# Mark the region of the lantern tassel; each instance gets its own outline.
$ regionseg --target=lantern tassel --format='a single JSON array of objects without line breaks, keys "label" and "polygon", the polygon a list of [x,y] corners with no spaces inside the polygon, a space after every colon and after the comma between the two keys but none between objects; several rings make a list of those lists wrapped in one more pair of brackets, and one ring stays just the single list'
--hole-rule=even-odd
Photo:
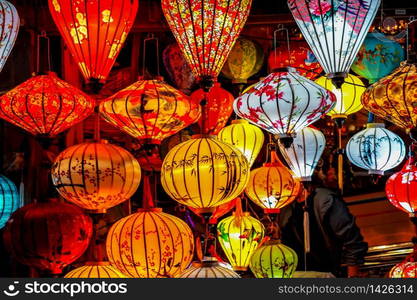
[{"label": "lantern tassel", "polygon": [[339,127],[338,130],[338,152],[337,150],[338,158],[338,186],[341,194],[343,194],[343,185],[344,187],[343,178],[343,157],[342,138],[342,127]]},{"label": "lantern tassel", "polygon": [[241,199],[238,197],[236,201],[236,206],[234,214],[235,218],[235,223],[237,227],[240,227],[241,225],[243,213]]},{"label": "lantern tassel", "polygon": [[304,212],[303,228],[304,230],[304,266],[306,272],[307,270],[307,255],[311,250],[310,228],[309,216],[308,207],[308,197],[307,190],[305,189],[303,194],[304,198],[304,208],[303,206]]},{"label": "lantern tassel", "polygon": [[147,209],[156,207],[155,206],[155,204],[153,198],[149,180],[149,176],[144,176],[143,183],[143,208]]}]

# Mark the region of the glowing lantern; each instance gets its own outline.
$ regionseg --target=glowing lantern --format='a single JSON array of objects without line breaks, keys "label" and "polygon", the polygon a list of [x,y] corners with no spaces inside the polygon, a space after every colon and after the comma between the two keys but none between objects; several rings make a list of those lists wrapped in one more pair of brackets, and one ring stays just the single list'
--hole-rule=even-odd
[{"label": "glowing lantern", "polygon": [[288,68],[271,74],[257,84],[251,89],[236,99],[234,103],[234,109],[237,115],[264,129],[269,132],[276,135],[285,142],[286,147],[290,145],[294,134],[310,124],[318,120],[321,116],[329,111],[333,106],[336,99],[332,93],[310,80],[301,76],[292,68]]},{"label": "glowing lantern", "polygon": [[52,201],[45,203],[32,203],[24,206],[16,211],[12,216],[6,227],[4,235],[5,244],[16,260],[23,264],[54,274],[58,274],[62,273],[62,269],[76,260],[84,253],[88,246],[92,235],[92,223],[90,218],[82,212],[80,208],[70,204]]},{"label": "glowing lantern", "polygon": [[326,73],[328,78],[333,80],[336,87],[340,87],[347,75],[373,21],[379,6],[381,0],[363,0],[343,1],[311,0],[288,0],[288,4],[294,18],[304,37],[321,65]]},{"label": "glowing lantern", "polygon": [[394,40],[387,38],[383,33],[373,32],[367,35],[363,44],[359,51],[355,61],[352,66],[352,70],[359,75],[367,79],[371,85],[381,78],[390,74],[393,70],[397,68],[404,59],[404,51],[401,45]]},{"label": "glowing lantern", "polygon": [[163,139],[172,135],[191,124],[197,121],[200,116],[200,108],[198,104],[190,100],[189,97],[165,83],[162,78],[152,80],[140,80],[126,88],[118,92],[100,104],[100,110],[103,117],[106,121],[134,137],[139,139],[145,143],[152,144],[160,144]]},{"label": "glowing lantern", "polygon": [[399,136],[392,132],[386,129],[384,123],[367,123],[367,128],[355,134],[349,141],[346,147],[347,155],[348,159],[355,165],[361,168],[368,170],[369,174],[374,174],[383,175],[385,171],[392,169],[399,165],[403,160],[406,153],[405,144]]},{"label": "glowing lantern", "polygon": [[294,201],[301,191],[301,184],[299,180],[294,178],[292,173],[286,168],[278,158],[275,152],[271,152],[271,162],[265,164],[260,168],[255,169],[251,171],[249,183],[247,184],[245,192],[249,199],[262,208],[263,208],[265,213],[278,213],[280,209]]},{"label": "glowing lantern", "polygon": [[109,262],[102,261],[104,262],[88,262],[83,266],[75,269],[67,273],[63,278],[125,278],[127,277],[115,268],[111,266]]},{"label": "glowing lantern", "polygon": [[162,0],[162,9],[168,23],[193,73],[202,84],[204,88],[209,88],[213,79],[217,77],[223,66],[230,52],[244,25],[249,14],[251,4],[252,0],[178,0],[174,2],[170,0]]},{"label": "glowing lantern", "polygon": [[178,202],[196,209],[199,213],[212,212],[215,207],[228,202],[240,195],[243,191],[249,179],[249,168],[247,160],[241,152],[230,145],[218,140],[214,137],[201,137],[197,136],[172,148],[166,156],[161,169],[161,183],[166,193],[172,198]]},{"label": "glowing lantern", "polygon": [[326,144],[326,140],[324,134],[315,128],[307,127],[297,133],[297,134],[290,148],[286,148],[280,142],[279,145],[282,154],[296,178],[300,179],[302,181],[311,181],[311,177],[324,150]]},{"label": "glowing lantern", "polygon": [[0,45],[0,72],[1,72],[14,46],[18,33],[20,25],[20,19],[17,11],[15,7],[9,2],[4,0],[0,0],[0,16],[1,14],[0,25],[1,36]]},{"label": "glowing lantern", "polygon": [[15,185],[11,180],[4,176],[0,174],[0,229],[4,227],[6,223],[14,211],[20,207],[20,200],[19,196],[18,191]]},{"label": "glowing lantern", "polygon": [[406,260],[394,266],[390,271],[388,275],[389,278],[417,278],[417,262],[413,260],[406,259]]},{"label": "glowing lantern", "polygon": [[138,0],[97,0],[95,1],[83,0],[74,1],[70,0],[48,0],[50,12],[54,21],[75,61],[78,65],[85,79],[93,82],[104,81],[107,77],[122,47],[135,20],[138,7]]},{"label": "glowing lantern", "polygon": [[95,101],[85,94],[73,86],[58,78],[53,72],[46,75],[35,76],[0,97],[0,117],[9,122],[35,135],[48,136],[53,136],[69,128],[88,117],[94,111]]},{"label": "glowing lantern", "polygon": [[129,277],[150,278],[174,277],[180,273],[188,266],[191,261],[193,256],[194,242],[192,231],[185,222],[174,216],[164,213],[158,208],[150,208],[148,209],[139,209],[137,213],[128,216],[116,222],[110,229],[107,237],[106,248],[108,258],[112,265]]},{"label": "glowing lantern", "polygon": [[249,163],[249,168],[253,165],[259,153],[262,148],[264,141],[264,135],[261,129],[256,126],[252,125],[246,120],[233,120],[229,126],[227,126],[220,131],[218,135],[219,140],[232,145],[237,149],[243,153],[247,159]]},{"label": "glowing lantern", "polygon": [[298,258],[296,252],[292,249],[284,245],[278,240],[270,240],[256,250],[253,254],[250,260],[250,268],[253,274],[258,278],[291,278],[295,271],[298,263]]},{"label": "glowing lantern", "polygon": [[208,259],[201,262],[193,262],[191,266],[178,276],[180,278],[240,278],[240,276],[232,270],[225,267],[221,266],[217,260],[213,258],[206,258]]},{"label": "glowing lantern", "polygon": [[53,165],[51,172],[52,180],[55,187],[61,196],[68,201],[73,203],[85,209],[100,213],[104,213],[108,209],[130,198],[135,192],[139,185],[141,177],[141,172],[139,164],[135,158],[127,151],[121,147],[101,142],[103,143],[85,143],[69,147],[58,155]]}]

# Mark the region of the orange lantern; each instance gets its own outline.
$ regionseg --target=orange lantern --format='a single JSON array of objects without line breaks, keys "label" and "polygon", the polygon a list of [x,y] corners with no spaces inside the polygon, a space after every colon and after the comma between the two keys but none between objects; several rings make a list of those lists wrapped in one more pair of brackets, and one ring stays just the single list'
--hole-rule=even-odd
[{"label": "orange lantern", "polygon": [[104,261],[100,262],[87,262],[85,265],[75,269],[67,273],[63,278],[125,278],[127,277],[115,268],[110,265],[110,262]]}]

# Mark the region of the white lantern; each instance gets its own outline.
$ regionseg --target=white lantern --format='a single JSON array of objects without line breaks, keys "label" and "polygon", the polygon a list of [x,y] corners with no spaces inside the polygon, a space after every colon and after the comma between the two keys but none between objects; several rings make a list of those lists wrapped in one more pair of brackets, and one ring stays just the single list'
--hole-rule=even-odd
[{"label": "white lantern", "polygon": [[227,267],[221,266],[217,259],[210,257],[205,257],[203,261],[199,262],[193,262],[191,266],[178,276],[180,278],[240,278],[240,276],[235,272]]},{"label": "white lantern", "polygon": [[12,50],[19,31],[20,21],[16,8],[9,2],[4,0],[0,0],[0,28],[1,32],[0,41],[0,71],[2,70]]}]

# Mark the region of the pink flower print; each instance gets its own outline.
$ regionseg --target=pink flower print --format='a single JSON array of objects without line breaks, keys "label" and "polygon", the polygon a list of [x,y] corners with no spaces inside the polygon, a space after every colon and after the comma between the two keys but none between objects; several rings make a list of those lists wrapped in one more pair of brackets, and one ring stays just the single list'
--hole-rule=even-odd
[{"label": "pink flower print", "polygon": [[328,2],[321,0],[314,0],[310,2],[310,6],[312,14],[316,16],[322,16],[324,15],[331,10],[332,6]]}]

